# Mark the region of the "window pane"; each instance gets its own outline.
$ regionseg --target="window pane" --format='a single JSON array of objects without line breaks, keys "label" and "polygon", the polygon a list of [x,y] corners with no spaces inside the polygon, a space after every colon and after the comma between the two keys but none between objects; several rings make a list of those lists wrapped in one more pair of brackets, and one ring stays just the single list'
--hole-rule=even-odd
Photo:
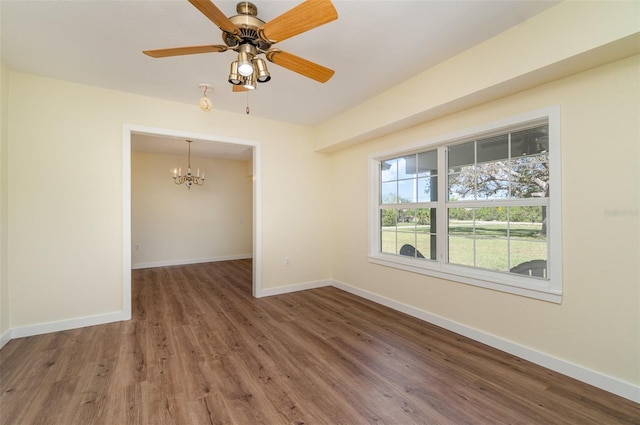
[{"label": "window pane", "polygon": [[475,200],[475,178],[474,167],[463,167],[461,172],[450,174],[448,177],[448,188],[449,192],[448,197],[449,201],[462,200]]},{"label": "window pane", "polygon": [[394,204],[398,202],[397,184],[396,180],[391,182],[381,183],[381,204]]},{"label": "window pane", "polygon": [[545,242],[541,241],[521,239],[512,239],[510,242],[510,266],[513,267],[519,264],[533,260],[547,260],[547,247]]},{"label": "window pane", "polygon": [[472,237],[463,237],[449,236],[449,250],[448,255],[449,263],[461,265],[472,266],[474,265],[474,241]]},{"label": "window pane", "polygon": [[549,168],[547,156],[543,155],[535,156],[520,157],[514,160],[512,164],[512,183],[511,198],[529,198],[534,197],[541,198],[549,196]]},{"label": "window pane", "polygon": [[497,136],[477,141],[477,163],[481,163],[485,162],[494,161],[507,160],[509,157],[508,134]]},{"label": "window pane", "polygon": [[388,181],[397,180],[397,159],[390,159],[381,162],[381,181]]},{"label": "window pane", "polygon": [[[451,231],[451,226],[455,224],[456,229],[460,228],[461,229],[466,226],[473,225],[473,223],[461,223],[461,221],[472,221],[474,218],[474,210],[471,208],[449,208],[449,217],[450,233]],[[470,232],[461,230],[463,233],[467,234]],[[452,223],[454,221],[457,223]]]},{"label": "window pane", "polygon": [[[431,225],[431,216],[432,210],[429,208],[420,208],[416,210],[415,214],[416,224],[417,230],[424,233],[431,233],[430,223]],[[435,209],[434,207],[433,212],[435,215]]]},{"label": "window pane", "polygon": [[398,209],[397,212],[397,225],[398,231],[415,231],[415,224],[414,220],[415,210],[413,209]]},{"label": "window pane", "polygon": [[513,273],[542,278],[547,278],[547,247],[546,242],[521,240],[515,240],[510,242],[510,260],[511,264],[510,271]]},{"label": "window pane", "polygon": [[417,190],[415,178],[410,180],[402,180],[398,182],[398,202],[403,203],[416,203],[416,194]]},{"label": "window pane", "polygon": [[436,260],[436,250],[435,219],[436,209],[423,208],[416,210],[416,247],[422,256],[428,259]]},{"label": "window pane", "polygon": [[477,236],[492,237],[499,237],[506,238],[508,235],[507,212],[507,208],[498,206],[499,207],[484,207],[475,209],[475,233]]},{"label": "window pane", "polygon": [[510,167],[508,161],[496,161],[478,165],[476,169],[476,177],[477,199],[506,199],[509,194],[509,184],[510,178],[509,171]]},{"label": "window pane", "polygon": [[512,133],[511,138],[511,156],[513,158],[525,155],[535,155],[543,153],[548,153],[549,149],[548,126],[544,125],[539,127],[522,131]]},{"label": "window pane", "polygon": [[474,266],[474,213],[473,209],[461,208],[450,208],[448,214],[448,235],[449,249],[448,254],[449,262],[455,264]]},{"label": "window pane", "polygon": [[418,202],[426,202],[437,201],[437,177],[428,177],[424,178],[418,178]]},{"label": "window pane", "polygon": [[510,227],[510,235],[514,238],[524,238],[540,240],[544,240],[546,237],[546,226],[544,225],[546,216],[546,207],[542,206],[524,206],[520,207],[509,207]]},{"label": "window pane", "polygon": [[384,253],[397,254],[396,241],[396,232],[381,231],[381,245],[380,250]]},{"label": "window pane", "polygon": [[418,160],[418,167],[417,171],[419,175],[424,176],[432,176],[437,174],[437,149],[432,151],[419,153],[417,156]]},{"label": "window pane", "polygon": [[448,147],[448,168],[452,171],[454,171],[450,169],[456,169],[458,172],[459,167],[465,165],[470,165],[475,163],[475,156],[474,152],[475,146],[475,142],[470,142],[462,144]]},{"label": "window pane", "polygon": [[415,232],[407,233],[409,232],[398,232],[397,237],[397,245],[399,248],[399,253],[402,255],[407,255],[407,252],[411,252],[409,256],[415,256],[414,250],[415,252],[416,240],[416,236]]},{"label": "window pane", "polygon": [[395,233],[396,221],[396,210],[392,209],[382,209],[380,213],[381,217],[380,222],[383,230],[393,230]]},{"label": "window pane", "polygon": [[416,213],[415,209],[400,209],[397,213],[398,218],[397,231],[397,245],[399,248],[399,254],[404,255],[415,256],[416,234],[416,218],[415,220]]},{"label": "window pane", "polygon": [[416,155],[414,154],[412,155],[406,156],[398,159],[398,179],[404,179],[412,177],[415,177],[416,173]]},{"label": "window pane", "polygon": [[506,239],[490,238],[477,238],[475,247],[476,253],[476,267],[493,270],[502,271],[508,271],[508,242]]},{"label": "window pane", "polygon": [[[418,258],[435,259],[435,250],[436,242],[435,235],[420,232],[416,234],[416,240],[417,256]],[[432,248],[434,252],[432,254]]]}]

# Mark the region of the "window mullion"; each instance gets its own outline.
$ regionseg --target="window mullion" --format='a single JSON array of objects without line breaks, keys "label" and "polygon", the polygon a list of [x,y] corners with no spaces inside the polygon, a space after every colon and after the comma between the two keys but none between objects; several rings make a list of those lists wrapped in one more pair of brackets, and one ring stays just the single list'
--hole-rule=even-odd
[{"label": "window mullion", "polygon": [[447,207],[448,191],[448,187],[447,149],[445,145],[438,148],[438,197],[436,211],[436,224],[437,246],[437,261],[441,264],[447,263],[448,241],[447,227],[448,219]]}]

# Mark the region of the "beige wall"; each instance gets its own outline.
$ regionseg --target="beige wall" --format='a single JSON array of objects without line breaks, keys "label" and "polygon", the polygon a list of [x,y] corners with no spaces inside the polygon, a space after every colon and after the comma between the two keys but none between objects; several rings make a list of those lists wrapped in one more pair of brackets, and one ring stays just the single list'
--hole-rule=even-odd
[{"label": "beige wall", "polygon": [[[335,280],[360,288],[478,330],[631,383],[640,383],[640,323],[639,222],[640,96],[640,55],[567,78],[332,154],[334,207],[333,276]],[[560,104],[561,114],[564,297],[561,305],[520,297],[367,263],[367,218],[368,155],[374,152],[422,140],[546,107]],[[629,212],[620,216],[611,215],[612,210]]]},{"label": "beige wall", "polygon": [[[208,113],[201,112],[196,105],[186,105],[12,72],[10,82],[9,149],[11,153],[8,190],[9,254],[10,317],[12,329],[121,311],[123,288],[123,124],[164,128],[228,138],[256,141],[261,144],[262,182],[262,247],[262,288],[268,288],[324,279],[329,276],[329,248],[330,224],[328,220],[329,189],[325,182],[328,171],[329,157],[314,152],[309,128],[213,110]],[[293,256],[294,266],[286,268],[283,261],[285,255]]]},{"label": "beige wall", "polygon": [[8,180],[8,106],[9,72],[7,68],[0,61],[0,338],[4,337],[10,329],[10,323],[9,314],[10,310],[9,297],[8,266],[8,198],[7,194]]},{"label": "beige wall", "polygon": [[205,185],[187,190],[186,186],[174,184],[170,171],[178,167],[186,167],[186,143],[182,142],[185,148],[185,156],[179,156],[137,152],[132,152],[131,179],[131,215],[132,263],[133,267],[175,264],[245,257],[252,257],[252,176],[247,173],[247,161],[237,161],[192,157],[191,161],[194,171],[198,168],[206,173]]},{"label": "beige wall", "polygon": [[[329,152],[430,120],[515,93],[599,65],[640,53],[640,2],[628,1],[571,1],[565,1],[482,43],[447,60],[323,123],[316,128],[318,150]],[[415,95],[418,86],[422,95]]]}]

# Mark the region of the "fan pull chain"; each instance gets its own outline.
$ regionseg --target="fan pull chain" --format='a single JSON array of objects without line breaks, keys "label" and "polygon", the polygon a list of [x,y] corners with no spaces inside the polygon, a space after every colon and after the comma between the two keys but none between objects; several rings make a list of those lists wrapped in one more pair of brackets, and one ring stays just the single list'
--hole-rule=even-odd
[{"label": "fan pull chain", "polygon": [[251,114],[250,113],[249,102],[249,91],[247,91],[247,103],[246,110],[245,110],[247,115]]}]

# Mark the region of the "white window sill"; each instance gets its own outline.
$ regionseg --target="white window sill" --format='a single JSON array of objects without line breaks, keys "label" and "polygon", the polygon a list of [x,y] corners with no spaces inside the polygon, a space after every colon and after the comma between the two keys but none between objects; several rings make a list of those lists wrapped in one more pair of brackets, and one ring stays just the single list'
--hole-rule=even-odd
[{"label": "white window sill", "polygon": [[442,265],[435,261],[393,255],[377,254],[368,256],[369,262],[380,265],[429,276],[512,294],[560,304],[562,300],[562,293],[551,289],[551,281],[521,276],[515,274],[495,272],[448,264]]}]

